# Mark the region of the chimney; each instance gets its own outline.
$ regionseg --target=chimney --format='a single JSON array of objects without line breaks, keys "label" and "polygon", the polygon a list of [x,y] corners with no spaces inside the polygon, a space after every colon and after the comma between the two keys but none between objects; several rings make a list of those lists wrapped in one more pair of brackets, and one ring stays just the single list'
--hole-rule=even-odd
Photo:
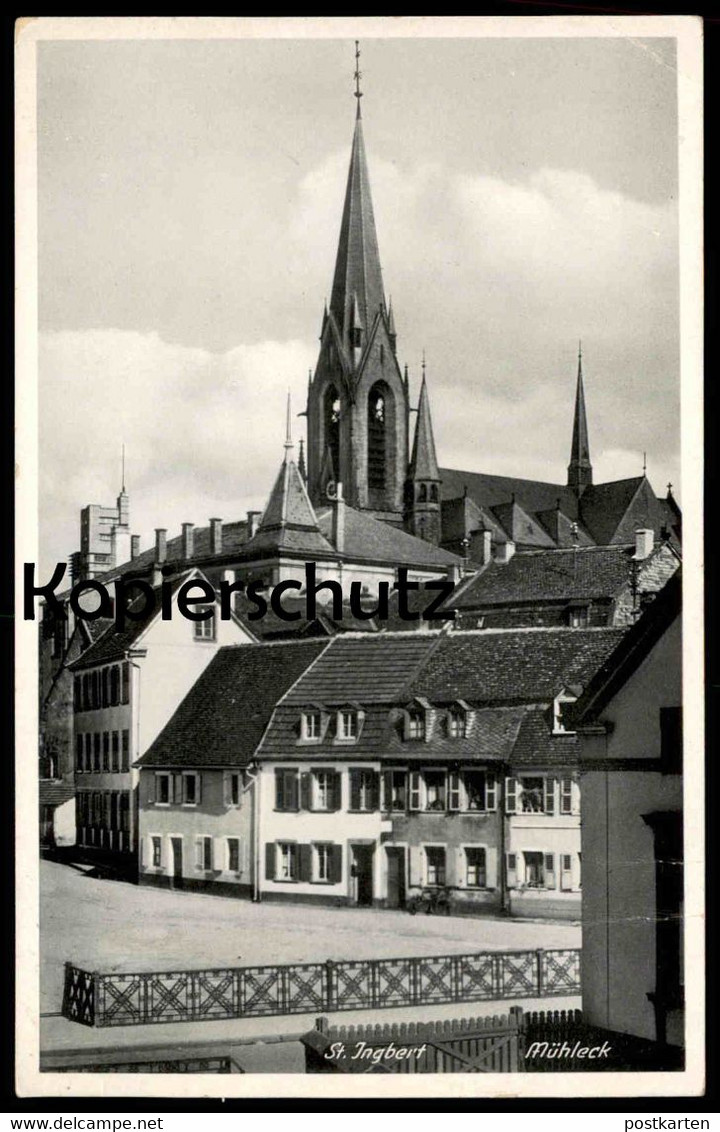
[{"label": "chimney", "polygon": [[262,512],[258,511],[247,511],[247,535],[248,539],[254,537],[259,525],[259,520],[261,516]]},{"label": "chimney", "polygon": [[492,534],[490,530],[484,529],[480,529],[473,532],[472,537],[472,556],[473,560],[485,565],[491,560],[492,554]]},{"label": "chimney", "polygon": [[332,504],[332,529],[331,542],[340,555],[344,553],[345,531],[345,501],[343,497],[343,492],[342,483],[338,482],[336,486],[336,494]]},{"label": "chimney", "polygon": [[635,560],[640,561],[644,560],[652,554],[654,547],[654,531],[651,529],[638,529],[635,533]]},{"label": "chimney", "polygon": [[131,535],[131,559],[135,559],[139,555],[140,551],[140,535]]},{"label": "chimney", "polygon": [[507,540],[506,542],[498,544],[496,551],[496,562],[504,564],[508,563],[514,554],[516,549],[514,541]]},{"label": "chimney", "polygon": [[455,587],[459,584],[462,578],[462,573],[460,565],[456,563],[449,566],[447,573],[447,578]]},{"label": "chimney", "polygon": [[194,547],[194,524],[188,522],[182,523],[182,558],[189,559],[193,557]]},{"label": "chimney", "polygon": [[210,551],[212,555],[219,555],[222,551],[222,543],[223,539],[222,522],[221,518],[212,518],[209,520],[210,526]]},{"label": "chimney", "polygon": [[155,546],[155,559],[157,563],[161,565],[166,561],[167,555],[167,530],[163,528],[156,528],[155,533],[156,537]]}]

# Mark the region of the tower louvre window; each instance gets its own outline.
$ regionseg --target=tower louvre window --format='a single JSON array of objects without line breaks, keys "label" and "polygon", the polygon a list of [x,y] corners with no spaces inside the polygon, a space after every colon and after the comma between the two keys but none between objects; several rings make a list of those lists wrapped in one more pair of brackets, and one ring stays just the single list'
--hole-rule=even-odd
[{"label": "tower louvre window", "polygon": [[331,453],[334,475],[338,477],[341,475],[340,460],[340,436],[341,404],[338,391],[331,383],[326,390],[324,396],[324,434],[325,444]]},{"label": "tower louvre window", "polygon": [[367,455],[368,477],[368,486],[370,490],[383,491],[386,485],[387,447],[386,443],[387,425],[387,399],[385,383],[379,382],[371,388],[368,400],[368,450]]}]

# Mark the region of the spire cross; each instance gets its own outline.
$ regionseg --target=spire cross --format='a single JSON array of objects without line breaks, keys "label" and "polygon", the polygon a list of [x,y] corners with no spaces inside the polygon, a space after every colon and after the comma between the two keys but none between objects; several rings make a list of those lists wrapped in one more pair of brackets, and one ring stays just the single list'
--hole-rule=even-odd
[{"label": "spire cross", "polygon": [[422,358],[422,370],[423,378],[425,378],[426,368],[426,357],[425,350],[423,347]]},{"label": "spire cross", "polygon": [[647,469],[647,456],[645,450],[643,453],[643,475],[646,475]]},{"label": "spire cross", "polygon": [[355,89],[354,96],[357,100],[357,115],[360,116],[360,100],[363,96],[360,87],[360,80],[362,76],[362,73],[359,68],[360,54],[359,41],[355,40],[355,54],[356,68],[354,73],[355,85]]},{"label": "spire cross", "polygon": [[122,454],[121,458],[122,468],[122,484],[121,491],[124,492],[125,490],[125,446],[123,443],[122,448]]}]

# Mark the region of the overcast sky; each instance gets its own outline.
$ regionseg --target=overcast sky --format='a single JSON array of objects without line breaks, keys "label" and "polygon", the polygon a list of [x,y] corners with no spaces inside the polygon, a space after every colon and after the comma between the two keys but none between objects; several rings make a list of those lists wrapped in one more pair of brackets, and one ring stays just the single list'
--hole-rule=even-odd
[{"label": "overcast sky", "polygon": [[[43,42],[38,51],[38,202],[39,206],[41,562],[45,571],[79,547],[79,509],[89,502],[112,503],[120,487],[120,445],[126,443],[132,530],[149,546],[156,525],[178,534],[181,521],[233,520],[263,506],[283,452],[285,390],[292,388],[295,411],[303,410],[308,368],[315,364],[324,298],[330,291],[354,118],[352,40],[253,41]],[[394,303],[400,363],[408,362],[415,399],[424,347],[440,465],[564,482],[569,458],[578,338],[582,338],[591,448],[596,481],[640,474],[646,449],[649,477],[660,495],[669,479],[679,488],[677,141],[674,51],[672,40],[586,39],[365,40],[362,45],[363,119],[385,286]]]}]

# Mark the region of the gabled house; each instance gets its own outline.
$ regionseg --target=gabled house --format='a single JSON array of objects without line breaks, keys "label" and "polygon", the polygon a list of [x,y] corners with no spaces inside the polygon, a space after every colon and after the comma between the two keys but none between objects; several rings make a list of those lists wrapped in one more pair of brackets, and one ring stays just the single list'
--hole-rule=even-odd
[{"label": "gabled house", "polygon": [[579,737],[581,781],[583,794],[582,849],[585,868],[583,896],[583,1015],[592,1025],[672,1047],[684,1047],[685,1024],[683,776],[681,578],[676,574],[597,670],[575,705],[573,719]]},{"label": "gabled house", "polygon": [[169,580],[171,618],[162,618],[160,585],[154,590],[155,608],[144,616],[145,598],[142,594],[129,609],[139,617],[119,630],[112,621],[88,649],[68,666],[73,678],[73,731],[76,843],[88,852],[131,864],[137,849],[137,771],[132,768],[136,758],[145,751],[222,645],[254,639],[235,617],[223,621],[215,610],[211,619],[190,622],[177,609],[178,590],[196,580],[207,581],[199,571],[189,570]]}]

